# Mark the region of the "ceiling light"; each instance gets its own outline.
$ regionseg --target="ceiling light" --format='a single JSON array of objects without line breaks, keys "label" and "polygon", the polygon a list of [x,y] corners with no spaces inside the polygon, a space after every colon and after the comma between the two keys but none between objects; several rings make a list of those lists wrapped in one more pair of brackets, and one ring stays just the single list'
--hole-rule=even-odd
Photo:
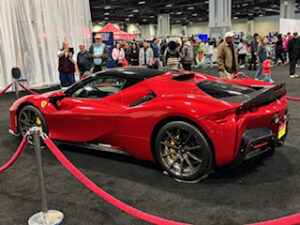
[{"label": "ceiling light", "polygon": [[235,18],[235,20],[239,18],[237,17],[233,17],[234,20]]},{"label": "ceiling light", "polygon": [[111,6],[105,6],[104,9],[111,9]]},{"label": "ceiling light", "polygon": [[195,7],[191,6],[186,9],[190,10],[193,10],[194,8]]},{"label": "ceiling light", "polygon": [[133,16],[135,15],[132,14],[128,15],[128,17],[135,17]]},{"label": "ceiling light", "polygon": [[105,12],[104,15],[109,15],[110,13],[109,12]]},{"label": "ceiling light", "polygon": [[131,12],[139,12],[139,10],[137,9],[135,9]]},{"label": "ceiling light", "polygon": [[182,12],[178,11],[180,12],[175,13],[178,15],[182,14]]},{"label": "ceiling light", "polygon": [[259,17],[263,17],[265,15],[261,14],[260,13]]},{"label": "ceiling light", "polygon": [[197,16],[197,13],[193,13],[195,14],[192,14],[192,16]]},{"label": "ceiling light", "polygon": [[105,17],[104,20],[109,20],[109,18],[107,17]]},{"label": "ceiling light", "polygon": [[147,2],[145,1],[139,1],[138,4],[145,4]]},{"label": "ceiling light", "polygon": [[253,16],[253,13],[250,13],[247,15],[252,16]]},{"label": "ceiling light", "polygon": [[128,21],[131,19],[127,18],[124,20]]},{"label": "ceiling light", "polygon": [[156,17],[152,15],[150,16],[148,17],[150,18],[154,18]]},{"label": "ceiling light", "polygon": [[147,22],[147,19],[143,19],[143,22]]},{"label": "ceiling light", "polygon": [[172,7],[172,4],[167,4],[166,7]]}]

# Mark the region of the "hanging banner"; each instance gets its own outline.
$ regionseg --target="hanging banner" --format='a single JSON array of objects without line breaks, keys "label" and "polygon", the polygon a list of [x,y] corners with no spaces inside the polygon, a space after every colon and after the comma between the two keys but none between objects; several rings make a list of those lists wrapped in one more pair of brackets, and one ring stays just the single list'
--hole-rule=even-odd
[{"label": "hanging banner", "polygon": [[114,37],[113,32],[93,32],[93,43],[95,42],[94,37],[97,33],[100,33],[102,36],[102,42],[108,47],[110,54],[107,65],[107,68],[114,68],[115,64],[114,66],[114,60],[112,58],[112,53],[114,46]]}]

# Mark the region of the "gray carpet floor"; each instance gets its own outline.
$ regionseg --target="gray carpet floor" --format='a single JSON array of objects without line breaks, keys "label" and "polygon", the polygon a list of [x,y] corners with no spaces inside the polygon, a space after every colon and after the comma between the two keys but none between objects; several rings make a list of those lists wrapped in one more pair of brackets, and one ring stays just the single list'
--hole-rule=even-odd
[{"label": "gray carpet floor", "polygon": [[[251,166],[243,167],[228,171],[224,171],[216,176],[211,176],[197,184],[181,184],[162,174],[157,165],[118,155],[68,147],[61,147],[64,153],[78,168],[98,185],[111,194],[132,206],[149,213],[169,219],[201,225],[232,225],[263,221],[285,216],[300,212],[300,118],[300,102],[290,102],[289,108],[291,117],[289,134],[286,144],[277,150],[273,156],[257,162]],[[138,225],[147,223],[134,218],[115,208],[95,195],[79,182],[45,149],[43,153],[43,157],[49,208],[63,211],[65,215],[64,225]],[[14,166],[0,176],[0,225],[26,225],[29,217],[40,210],[40,199],[37,178],[34,151],[28,146],[24,153]],[[8,110],[14,100],[13,94],[6,94],[0,98],[0,165],[4,164],[16,150],[21,140],[8,134],[9,117]],[[273,80],[279,83],[286,82],[289,96],[300,97],[300,79],[292,80],[288,78],[288,66],[283,66],[273,67]],[[199,68],[198,71],[208,74],[217,75],[217,69],[203,69]],[[253,78],[254,71],[245,71],[246,74]]]}]

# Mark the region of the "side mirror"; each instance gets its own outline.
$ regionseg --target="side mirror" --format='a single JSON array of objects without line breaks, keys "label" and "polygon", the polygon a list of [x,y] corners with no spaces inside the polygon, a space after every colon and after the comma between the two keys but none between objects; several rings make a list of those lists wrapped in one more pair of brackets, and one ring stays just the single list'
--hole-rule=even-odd
[{"label": "side mirror", "polygon": [[17,67],[13,67],[11,71],[12,75],[13,78],[17,80],[18,79],[21,77],[21,72],[19,68]]},{"label": "side mirror", "polygon": [[50,103],[52,103],[54,107],[58,110],[60,110],[60,108],[57,104],[57,102],[62,100],[62,99],[66,97],[64,92],[58,91],[60,92],[55,92],[51,94],[48,98]]}]

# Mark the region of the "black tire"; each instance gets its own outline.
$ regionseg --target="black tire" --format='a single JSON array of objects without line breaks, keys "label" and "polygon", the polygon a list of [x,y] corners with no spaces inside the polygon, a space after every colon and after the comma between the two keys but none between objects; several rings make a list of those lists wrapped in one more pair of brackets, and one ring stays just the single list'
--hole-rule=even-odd
[{"label": "black tire", "polygon": [[213,164],[213,155],[212,150],[208,141],[204,134],[195,126],[183,121],[174,121],[168,123],[161,128],[156,136],[155,145],[155,151],[156,159],[165,171],[171,176],[177,179],[185,181],[191,181],[198,180],[209,172]]},{"label": "black tire", "polygon": [[[25,105],[20,111],[18,115],[18,121],[17,119],[18,129],[20,134],[22,138],[23,138],[31,126],[38,126],[42,127],[43,133],[44,131],[47,135],[48,133],[48,127],[46,122],[41,112],[35,107],[31,105]],[[29,139],[29,142],[32,143],[32,141],[33,140]],[[39,122],[38,120],[39,117]]]}]

